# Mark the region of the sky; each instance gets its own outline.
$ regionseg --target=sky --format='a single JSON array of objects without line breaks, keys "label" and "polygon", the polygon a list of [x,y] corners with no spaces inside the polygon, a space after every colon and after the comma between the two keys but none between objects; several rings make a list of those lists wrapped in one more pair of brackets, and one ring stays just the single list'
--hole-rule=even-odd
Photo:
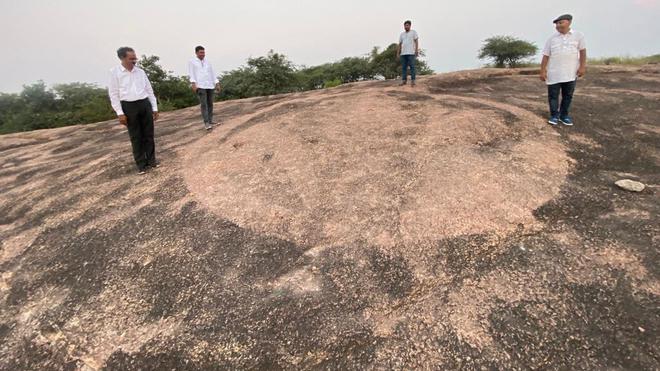
[{"label": "sky", "polygon": [[404,20],[411,19],[420,37],[420,47],[426,51],[428,64],[437,72],[476,68],[485,63],[476,57],[484,39],[496,35],[512,35],[535,43],[540,49],[554,30],[552,21],[556,16],[566,13],[574,14],[573,28],[585,34],[589,55],[594,57],[627,55],[634,56],[660,54],[660,0],[464,0],[402,1],[380,0],[307,0],[176,1],[170,0],[114,1],[64,0],[57,1],[21,0],[0,0],[0,92],[19,92],[22,85],[44,80],[48,85],[73,82],[87,82],[105,86],[109,69],[117,63],[116,48],[126,45],[133,47],[139,55],[159,55],[162,66],[178,75],[185,75],[187,62],[193,56],[195,45],[203,45],[217,72],[227,71],[243,65],[247,58],[264,55],[271,49],[284,54],[297,65],[315,65],[338,60],[344,57],[365,55],[375,46],[382,47],[397,41]]}]

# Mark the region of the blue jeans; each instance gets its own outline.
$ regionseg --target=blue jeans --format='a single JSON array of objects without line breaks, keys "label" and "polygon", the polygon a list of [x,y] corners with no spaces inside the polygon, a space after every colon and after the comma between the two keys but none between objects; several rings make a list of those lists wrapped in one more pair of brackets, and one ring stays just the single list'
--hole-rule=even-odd
[{"label": "blue jeans", "polygon": [[[548,85],[548,95],[550,111],[550,116],[553,117],[565,118],[569,116],[569,111],[576,85],[576,81],[571,81],[569,82],[559,83],[551,85]],[[561,97],[562,95],[561,106],[559,103],[559,95],[561,90]]]},{"label": "blue jeans", "polygon": [[415,55],[401,55],[400,58],[402,66],[402,79],[403,81],[407,81],[407,73],[408,67],[409,65],[410,69],[411,80],[415,81],[416,78],[415,63],[416,58]]}]

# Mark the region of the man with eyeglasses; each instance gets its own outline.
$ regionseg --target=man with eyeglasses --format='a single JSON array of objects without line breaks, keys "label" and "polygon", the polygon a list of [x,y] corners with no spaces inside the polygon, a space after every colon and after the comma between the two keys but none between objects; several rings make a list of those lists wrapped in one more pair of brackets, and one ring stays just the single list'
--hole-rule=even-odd
[{"label": "man with eyeglasses", "polygon": [[144,175],[149,167],[157,168],[159,166],[155,156],[154,123],[158,118],[158,110],[156,97],[145,71],[136,65],[138,60],[135,51],[129,47],[122,47],[117,50],[117,55],[121,62],[118,66],[111,69],[108,89],[111,105],[118,117],[119,123],[127,127],[132,146],[133,156],[138,168],[138,174]]},{"label": "man with eyeglasses", "polygon": [[[553,22],[557,31],[545,44],[541,66],[540,79],[546,83],[548,90],[548,97],[550,112],[549,124],[555,126],[560,123],[566,126],[573,126],[573,121],[569,115],[569,111],[576,85],[577,78],[585,75],[587,55],[584,35],[571,29],[573,17],[568,13],[557,18]],[[561,91],[561,106],[558,100]]]}]

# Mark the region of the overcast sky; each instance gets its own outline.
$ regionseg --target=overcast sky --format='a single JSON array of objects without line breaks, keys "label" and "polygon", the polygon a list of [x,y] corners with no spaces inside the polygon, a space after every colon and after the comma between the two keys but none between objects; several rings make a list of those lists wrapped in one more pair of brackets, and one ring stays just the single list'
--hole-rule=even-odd
[{"label": "overcast sky", "polygon": [[384,46],[397,41],[404,19],[411,19],[420,36],[421,47],[427,51],[427,59],[434,70],[440,72],[479,67],[477,52],[483,40],[494,35],[511,35],[531,41],[541,47],[553,30],[552,18],[564,13],[572,13],[575,17],[573,27],[585,33],[590,56],[643,55],[660,53],[660,0],[463,0],[401,1],[379,0],[294,0],[190,1],[152,0],[132,1],[121,0],[105,1],[73,0],[48,1],[26,0],[0,0],[0,92],[18,92],[22,85],[42,79],[48,84],[72,82],[90,82],[105,86],[107,71],[118,62],[115,52],[118,46],[133,46],[139,54],[158,55],[164,67],[178,74],[186,74],[186,63],[193,55],[193,46],[200,44],[206,47],[208,57],[218,72],[233,69],[243,64],[248,57],[264,55],[271,49],[285,54],[297,65],[315,65],[351,56],[365,55],[374,46]]}]

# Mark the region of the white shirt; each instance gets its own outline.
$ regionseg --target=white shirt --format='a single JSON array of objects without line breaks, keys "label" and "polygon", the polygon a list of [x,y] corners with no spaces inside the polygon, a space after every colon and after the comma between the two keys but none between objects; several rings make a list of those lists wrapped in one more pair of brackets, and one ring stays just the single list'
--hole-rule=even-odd
[{"label": "white shirt", "polygon": [[586,49],[585,39],[583,33],[571,30],[566,34],[562,34],[557,32],[547,41],[542,54],[549,57],[546,85],[550,85],[559,83],[568,82],[576,80],[579,67],[579,51]]},{"label": "white shirt", "polygon": [[188,65],[189,77],[191,83],[196,83],[197,87],[203,89],[214,89],[215,85],[218,81],[213,69],[212,64],[205,59],[201,60],[196,57],[189,61]]},{"label": "white shirt", "polygon": [[121,105],[121,101],[132,102],[148,98],[154,112],[158,112],[157,103],[152,87],[144,70],[136,66],[130,71],[125,68],[121,65],[110,69],[110,79],[108,89],[112,107],[118,115],[124,115]]},{"label": "white shirt", "polygon": [[414,40],[418,40],[418,35],[416,31],[411,29],[409,32],[404,32],[400,34],[399,42],[401,45],[401,55],[415,55],[416,53]]}]

